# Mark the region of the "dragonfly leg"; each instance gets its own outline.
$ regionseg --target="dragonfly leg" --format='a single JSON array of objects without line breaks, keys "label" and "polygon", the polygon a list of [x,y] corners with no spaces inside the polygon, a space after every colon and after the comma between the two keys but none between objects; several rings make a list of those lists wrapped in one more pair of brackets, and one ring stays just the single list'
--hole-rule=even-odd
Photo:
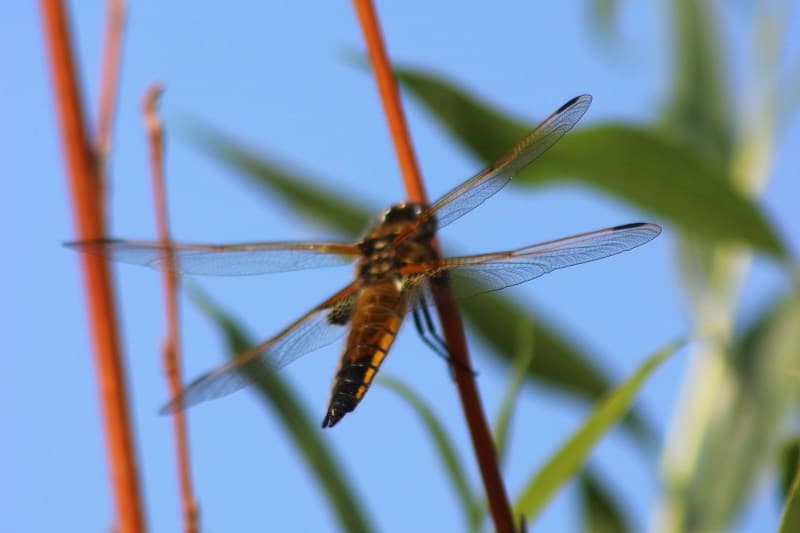
[{"label": "dragonfly leg", "polygon": [[475,371],[454,358],[450,352],[445,341],[437,331],[426,302],[423,297],[413,311],[412,315],[415,327],[423,342],[437,355],[446,360],[450,369],[453,378],[454,367],[472,374],[477,375]]}]

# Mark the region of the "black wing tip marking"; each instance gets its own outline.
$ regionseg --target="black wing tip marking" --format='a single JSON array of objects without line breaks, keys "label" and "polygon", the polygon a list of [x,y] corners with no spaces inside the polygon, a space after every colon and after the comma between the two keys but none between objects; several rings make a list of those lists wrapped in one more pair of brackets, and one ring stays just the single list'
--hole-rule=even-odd
[{"label": "black wing tip marking", "polygon": [[588,94],[583,94],[574,97],[561,106],[555,113],[557,114],[562,112],[571,107],[580,101],[586,101],[589,105],[592,100],[592,96]]},{"label": "black wing tip marking", "polygon": [[662,229],[659,225],[651,223],[645,222],[634,222],[636,223],[631,223],[615,226],[610,229],[613,231],[622,231],[631,229],[642,228],[646,228],[652,231],[656,235],[661,233]]}]

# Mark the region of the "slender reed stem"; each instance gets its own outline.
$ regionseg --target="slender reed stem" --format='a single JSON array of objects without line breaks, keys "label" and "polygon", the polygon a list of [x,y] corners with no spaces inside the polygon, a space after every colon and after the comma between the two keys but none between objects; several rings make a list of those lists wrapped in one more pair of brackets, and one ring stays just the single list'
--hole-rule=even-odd
[{"label": "slender reed stem", "polygon": [[119,69],[125,13],[125,8],[123,0],[107,0],[107,13],[102,52],[99,86],[98,112],[94,143],[94,153],[97,165],[97,193],[101,219],[104,225],[107,220],[107,193],[108,171],[107,167],[112,141],[112,128],[116,105],[116,98],[118,89]]},{"label": "slender reed stem", "polygon": [[[101,77],[100,75],[97,123],[95,135],[95,151],[101,171],[105,166],[106,161],[110,152],[113,121],[117,95],[123,30],[125,17],[125,5],[123,0],[107,0],[107,15],[101,62]],[[101,200],[105,199],[101,194]]]},{"label": "slender reed stem", "polygon": [[[159,84],[153,84],[147,91],[143,104],[143,115],[150,145],[150,161],[157,230],[159,240],[163,247],[163,260],[165,267],[162,271],[164,290],[164,304],[167,327],[162,354],[164,369],[171,397],[176,397],[181,389],[181,352],[178,320],[177,291],[178,280],[173,267],[173,257],[171,253],[163,169],[163,127],[157,112],[157,103],[163,88]],[[185,533],[194,533],[198,532],[198,505],[192,488],[185,412],[179,409],[172,415],[181,499]]]},{"label": "slender reed stem", "polygon": [[[515,531],[514,523],[507,495],[501,478],[494,445],[473,374],[465,369],[472,368],[464,334],[463,326],[448,286],[433,285],[433,294],[447,346],[454,360],[453,368],[458,390],[485,488],[496,531],[504,533]],[[384,46],[376,13],[371,0],[353,0],[362,30],[370,59],[409,199],[416,202],[427,202],[424,186],[419,172],[390,63]]]},{"label": "slender reed stem", "polygon": [[[127,398],[110,273],[106,262],[100,257],[89,254],[81,254],[82,276],[88,308],[94,356],[112,485],[116,510],[116,530],[125,533],[137,533],[144,530],[144,521]],[[62,149],[64,153],[78,238],[84,240],[103,237],[104,229],[100,204],[98,170],[86,128],[73,57],[66,12],[60,0],[39,0],[43,31],[54,91],[55,106],[59,121]]]},{"label": "slender reed stem", "polygon": [[375,75],[376,82],[403,179],[409,200],[414,202],[427,203],[426,194],[411,142],[410,136],[397,89],[396,83],[384,44],[378,19],[371,0],[354,0],[354,5],[362,30],[367,47],[370,62]]},{"label": "slender reed stem", "polygon": [[106,220],[108,171],[108,157],[111,150],[111,142],[112,126],[116,104],[117,91],[119,87],[119,61],[122,49],[122,35],[125,19],[125,4],[123,0],[107,0],[106,5],[106,24],[100,69],[99,98],[97,102],[97,126],[95,131],[94,148],[94,153],[97,163],[97,194],[100,205],[100,217],[105,225]]}]

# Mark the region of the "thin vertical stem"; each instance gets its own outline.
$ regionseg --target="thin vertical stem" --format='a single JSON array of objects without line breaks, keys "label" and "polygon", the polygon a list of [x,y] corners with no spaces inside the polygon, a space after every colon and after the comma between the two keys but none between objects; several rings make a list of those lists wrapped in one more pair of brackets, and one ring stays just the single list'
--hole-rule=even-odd
[{"label": "thin vertical stem", "polygon": [[[501,478],[494,445],[473,374],[466,369],[472,368],[467,347],[462,323],[450,291],[446,284],[433,284],[433,294],[447,346],[454,361],[453,368],[459,394],[483,481],[496,531],[503,533],[515,531],[513,518],[507,495]],[[353,0],[366,43],[370,60],[376,80],[408,196],[411,201],[427,203],[425,191],[415,158],[391,66],[383,43],[379,23],[371,0]]]},{"label": "thin vertical stem", "polygon": [[[177,278],[173,266],[174,259],[171,253],[163,169],[163,127],[157,113],[157,105],[162,89],[160,85],[154,84],[148,89],[143,104],[143,114],[150,145],[150,163],[158,238],[163,248],[163,260],[165,267],[162,271],[164,290],[164,302],[167,330],[163,344],[163,363],[171,398],[177,396],[181,389],[181,352],[178,319],[177,296]],[[177,409],[172,415],[181,499],[185,533],[194,533],[198,532],[198,506],[192,488],[185,412]]]},{"label": "thin vertical stem", "polygon": [[455,362],[452,366],[463,410],[469,429],[475,454],[477,458],[496,532],[513,532],[515,528],[510,505],[500,472],[495,448],[474,375],[468,369],[473,368],[468,351],[462,322],[449,287],[432,284],[434,298],[448,349]]},{"label": "thin vertical stem", "polygon": [[[108,265],[101,257],[81,253],[82,276],[88,308],[101,408],[105,431],[107,451],[116,511],[116,529],[123,533],[138,533],[145,529],[127,399],[127,393],[118,334],[114,299]],[[39,0],[43,30],[54,92],[55,106],[59,120],[60,132],[78,237],[83,240],[96,239],[104,235],[98,186],[98,171],[86,128],[73,57],[66,12],[60,0]]]},{"label": "thin vertical stem", "polygon": [[101,63],[101,77],[100,75],[97,123],[95,138],[95,150],[101,169],[104,167],[110,151],[113,119],[116,107],[116,98],[118,90],[119,68],[125,12],[125,5],[123,0],[107,0],[107,15]]},{"label": "thin vertical stem", "polygon": [[378,90],[385,114],[406,190],[410,201],[423,203],[427,203],[425,189],[414,153],[410,136],[397,89],[397,86],[383,41],[380,27],[374,7],[371,0],[353,0],[367,47],[370,63],[374,72]]},{"label": "thin vertical stem", "polygon": [[103,42],[99,86],[98,114],[94,142],[94,154],[97,165],[97,193],[100,212],[99,215],[104,225],[107,219],[107,203],[108,161],[112,139],[112,126],[116,108],[116,98],[118,89],[119,69],[124,24],[125,8],[123,0],[108,0],[105,33]]}]

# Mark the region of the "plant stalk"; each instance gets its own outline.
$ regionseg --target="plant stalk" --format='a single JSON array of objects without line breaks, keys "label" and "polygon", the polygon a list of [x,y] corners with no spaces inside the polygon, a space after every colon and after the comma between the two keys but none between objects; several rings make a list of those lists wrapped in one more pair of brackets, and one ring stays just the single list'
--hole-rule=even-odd
[{"label": "plant stalk", "polygon": [[[453,361],[451,365],[479,467],[496,532],[509,533],[515,530],[511,509],[500,472],[494,444],[473,373],[468,370],[472,367],[466,343],[463,326],[449,287],[445,284],[432,284],[433,295],[446,343]],[[377,15],[371,0],[353,0],[354,6],[362,29],[368,52],[409,200],[413,202],[427,203],[424,185],[416,161],[395,80],[383,41]]]},{"label": "plant stalk", "polygon": [[[167,328],[163,345],[162,360],[171,398],[177,397],[181,389],[181,353],[177,298],[178,280],[173,265],[174,259],[170,249],[171,242],[169,231],[163,168],[163,127],[157,112],[157,103],[163,88],[159,84],[153,84],[147,91],[143,105],[143,114],[150,147],[150,160],[152,183],[158,238],[163,248],[163,258],[164,266],[162,273],[164,292],[164,305]],[[173,411],[172,417],[184,529],[185,533],[198,533],[198,504],[192,489],[185,410]]]},{"label": "plant stalk", "polygon": [[[114,298],[108,264],[102,257],[81,253],[80,258],[84,289],[88,308],[94,357],[112,486],[116,512],[116,529],[122,533],[137,533],[145,530],[133,440],[133,430],[127,402],[127,392],[118,333]],[[84,241],[103,237],[105,232],[102,214],[98,167],[86,127],[71,45],[67,15],[60,0],[40,0],[39,4],[54,93],[54,98],[78,238]]]}]

